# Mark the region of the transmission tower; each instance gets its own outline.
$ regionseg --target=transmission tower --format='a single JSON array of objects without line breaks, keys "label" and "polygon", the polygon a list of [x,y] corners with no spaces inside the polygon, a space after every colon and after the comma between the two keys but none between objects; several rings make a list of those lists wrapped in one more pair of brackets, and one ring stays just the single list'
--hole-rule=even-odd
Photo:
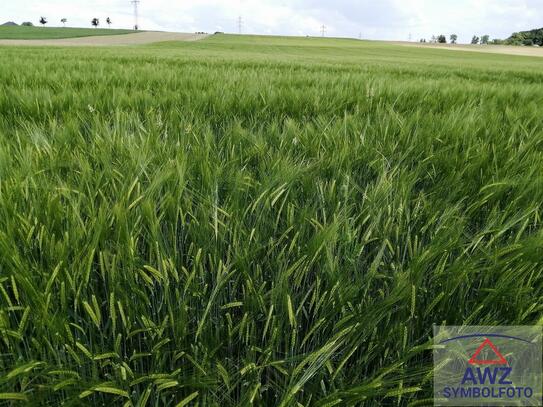
[{"label": "transmission tower", "polygon": [[134,29],[137,30],[139,29],[139,21],[138,10],[138,6],[140,2],[140,0],[131,0],[132,5],[133,3],[134,9],[134,18],[135,20]]},{"label": "transmission tower", "polygon": [[238,30],[239,34],[242,34],[243,25],[243,21],[242,16],[239,16],[238,19]]},{"label": "transmission tower", "polygon": [[326,26],[323,24],[321,27],[321,33],[322,37],[325,37],[326,33]]}]

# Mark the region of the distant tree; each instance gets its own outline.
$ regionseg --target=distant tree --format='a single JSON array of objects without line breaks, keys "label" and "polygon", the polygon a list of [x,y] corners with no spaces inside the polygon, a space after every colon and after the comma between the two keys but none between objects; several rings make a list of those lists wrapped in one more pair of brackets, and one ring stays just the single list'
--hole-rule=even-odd
[{"label": "distant tree", "polygon": [[68,21],[67,18],[62,18],[61,21],[62,22],[64,27],[66,26],[66,22]]},{"label": "distant tree", "polygon": [[39,21],[42,26],[45,26],[46,25],[48,21],[47,21],[46,17],[41,16]]},{"label": "distant tree", "polygon": [[447,40],[445,35],[439,35],[437,38],[437,42],[440,43],[447,43]]},{"label": "distant tree", "polygon": [[507,44],[514,45],[521,45],[526,39],[525,35],[528,33],[519,32],[515,32],[517,33],[513,33],[506,41]]},{"label": "distant tree", "polygon": [[[540,29],[536,29],[514,33],[508,38],[505,41],[506,44],[513,45],[528,45],[532,44],[534,45],[543,46],[543,28],[538,28]],[[532,41],[530,44],[530,40]]]},{"label": "distant tree", "polygon": [[490,40],[490,36],[488,35],[483,35],[480,40],[480,43],[486,45],[488,44]]},{"label": "distant tree", "polygon": [[421,40],[420,38],[420,43],[426,43],[427,42],[426,39],[422,38]]},{"label": "distant tree", "polygon": [[106,22],[108,25],[108,27],[110,27],[112,23],[112,22],[110,18],[111,17],[107,17]]},{"label": "distant tree", "polygon": [[534,41],[531,39],[527,39],[523,41],[523,45],[528,46],[532,46],[534,45]]},{"label": "distant tree", "polygon": [[450,36],[450,40],[451,44],[456,44],[458,39],[458,36],[455,34],[451,34]]},{"label": "distant tree", "polygon": [[473,36],[471,43],[472,44],[474,45],[479,44],[480,40],[481,39],[477,36]]},{"label": "distant tree", "polygon": [[99,25],[99,19],[97,18],[93,18],[91,21],[92,27],[93,25],[96,29]]},{"label": "distant tree", "polygon": [[30,27],[34,26],[32,22],[24,22],[20,25]]}]

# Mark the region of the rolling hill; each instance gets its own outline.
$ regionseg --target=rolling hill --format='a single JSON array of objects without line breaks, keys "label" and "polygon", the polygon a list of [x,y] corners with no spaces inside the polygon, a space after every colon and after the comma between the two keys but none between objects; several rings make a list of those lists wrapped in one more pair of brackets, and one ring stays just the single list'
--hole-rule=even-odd
[{"label": "rolling hill", "polygon": [[37,39],[57,39],[83,37],[123,34],[134,33],[134,30],[89,28],[37,27],[2,25],[4,26],[0,26],[0,39],[20,39],[24,40]]}]

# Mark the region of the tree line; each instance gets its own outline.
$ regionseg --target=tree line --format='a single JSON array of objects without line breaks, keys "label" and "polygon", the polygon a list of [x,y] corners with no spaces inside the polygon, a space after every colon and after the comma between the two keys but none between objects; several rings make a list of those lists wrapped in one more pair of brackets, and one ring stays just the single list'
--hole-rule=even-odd
[{"label": "tree line", "polygon": [[[91,21],[91,25],[95,28],[96,28],[100,25],[100,21],[99,18],[93,18]],[[44,28],[46,24],[48,24],[48,20],[45,16],[41,16],[39,20],[39,22]],[[106,23],[110,29],[112,22],[112,21],[110,17],[106,17]],[[63,27],[66,27],[66,23],[68,22],[68,18],[63,18],[59,21],[63,24]],[[21,24],[24,26],[32,26],[34,25],[30,22],[25,22]]]},{"label": "tree line", "polygon": [[[476,35],[472,36],[471,44],[476,45],[478,44],[483,45],[491,44],[496,45],[509,45],[532,46],[543,46],[543,28],[513,33],[510,37],[504,40],[500,39],[493,39],[491,40],[489,35],[484,35],[480,36]],[[443,44],[448,43],[447,38],[444,34],[432,36],[428,42],[425,38],[420,39],[420,43],[441,43]],[[449,37],[449,42],[452,44],[457,44],[458,36],[452,33]]]},{"label": "tree line", "polygon": [[529,31],[525,31],[513,33],[510,37],[503,41],[504,44],[513,45],[519,45],[532,46],[536,45],[539,46],[543,46],[543,27],[538,29],[534,29]]},{"label": "tree line", "polygon": [[[429,41],[424,38],[420,39],[420,43],[428,43],[426,42],[435,43],[439,43],[444,44],[448,43],[447,37],[442,34],[440,35],[433,35]],[[490,35],[484,35],[480,37],[475,35],[471,40],[471,44],[480,44],[485,45],[490,43]],[[448,37],[451,44],[457,44],[458,38],[458,34],[452,34]]]}]

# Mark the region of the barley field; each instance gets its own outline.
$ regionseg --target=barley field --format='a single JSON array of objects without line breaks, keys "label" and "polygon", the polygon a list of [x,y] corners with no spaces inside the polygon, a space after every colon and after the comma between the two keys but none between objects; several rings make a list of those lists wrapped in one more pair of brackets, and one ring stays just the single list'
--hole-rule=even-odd
[{"label": "barley field", "polygon": [[9,405],[200,406],[395,406],[432,404],[432,328],[434,324],[511,325],[543,325],[543,121],[543,59],[414,48],[351,40],[216,35],[201,41],[117,48],[0,47],[0,399]]}]

